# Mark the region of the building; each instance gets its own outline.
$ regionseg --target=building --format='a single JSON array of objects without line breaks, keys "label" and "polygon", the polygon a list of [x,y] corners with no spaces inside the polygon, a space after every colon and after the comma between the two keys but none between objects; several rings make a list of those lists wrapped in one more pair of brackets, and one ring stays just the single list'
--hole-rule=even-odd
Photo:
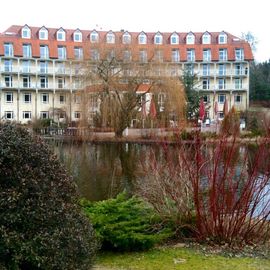
[{"label": "building", "polygon": [[200,91],[203,91],[207,112],[207,117],[213,119],[217,116],[223,119],[223,110],[225,99],[229,109],[233,106],[238,110],[245,110],[249,105],[249,65],[253,58],[252,52],[248,43],[226,32],[178,33],[180,32],[164,33],[129,32],[122,30],[117,32],[92,30],[87,31],[78,29],[73,30],[61,28],[31,27],[27,25],[22,26],[14,25],[0,34],[0,119],[13,120],[23,123],[41,118],[56,118],[60,120],[76,121],[81,118],[80,105],[80,96],[76,94],[81,87],[80,82],[80,63],[85,60],[95,61],[99,59],[100,53],[99,49],[105,44],[113,48],[124,44],[123,51],[123,57],[139,63],[154,60],[166,65],[167,76],[179,76],[187,69],[198,77]]}]

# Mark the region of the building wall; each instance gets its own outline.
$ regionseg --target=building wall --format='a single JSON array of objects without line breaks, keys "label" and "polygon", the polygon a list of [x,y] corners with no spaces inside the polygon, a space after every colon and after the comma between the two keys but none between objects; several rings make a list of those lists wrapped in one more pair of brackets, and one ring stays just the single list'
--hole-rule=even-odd
[{"label": "building wall", "polygon": [[[48,29],[48,40],[39,40],[39,32],[41,28],[26,26],[12,26],[0,35],[0,119],[6,119],[12,111],[12,120],[23,123],[46,117],[53,118],[58,121],[77,121],[83,106],[83,101],[77,91],[81,89],[80,80],[80,61],[93,59],[94,50],[100,50],[105,46],[112,48],[117,48],[122,52],[126,50],[130,51],[132,61],[140,63],[140,57],[142,50],[147,53],[147,61],[157,60],[158,54],[160,65],[166,65],[166,76],[181,76],[184,70],[188,67],[199,79],[198,89],[205,94],[205,102],[209,118],[214,119],[222,116],[225,98],[229,109],[233,106],[240,111],[244,110],[248,107],[249,85],[249,64],[253,59],[252,53],[248,43],[228,33],[223,32],[203,33],[144,33],[147,37],[147,44],[138,44],[141,33],[115,32],[98,32],[99,38],[99,43],[91,42],[91,35],[94,31],[65,30],[66,40],[62,41],[57,40],[57,34],[60,29]],[[106,38],[109,33],[115,35],[115,44],[106,44]],[[32,46],[30,55],[24,56],[24,45]],[[73,41],[75,31],[81,33],[81,41]],[[123,45],[123,35],[130,35],[130,43]],[[23,28],[29,29],[30,37],[22,37]],[[48,55],[43,56],[40,49],[48,45]],[[162,35],[162,44],[155,44],[156,35]],[[66,51],[64,57],[59,55],[59,47],[64,47]],[[210,35],[209,44],[203,44],[204,35]],[[220,35],[225,35],[226,43],[219,44]],[[190,35],[194,37],[194,44],[186,44]],[[79,48],[82,52],[82,59],[75,59]],[[205,50],[211,50],[211,58],[204,57]],[[178,36],[178,44],[172,44],[173,35]],[[7,53],[6,44],[12,44],[12,51]],[[221,59],[221,50],[226,50],[226,57]],[[88,108],[91,113],[96,112],[96,107]],[[194,57],[189,58],[190,49],[194,52]],[[30,99],[26,97],[27,93],[31,95]],[[176,53],[177,57],[172,55]]]}]

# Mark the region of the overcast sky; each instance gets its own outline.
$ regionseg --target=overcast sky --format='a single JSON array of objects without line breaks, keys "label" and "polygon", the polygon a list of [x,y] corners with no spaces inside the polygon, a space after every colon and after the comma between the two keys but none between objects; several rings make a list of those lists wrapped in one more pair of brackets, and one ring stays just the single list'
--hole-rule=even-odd
[{"label": "overcast sky", "polygon": [[12,0],[1,7],[1,12],[0,33],[13,24],[36,26],[57,27],[70,28],[79,28],[83,30],[97,29],[118,31],[121,29],[132,31],[161,31],[171,32],[175,31],[182,32],[195,31],[193,32],[216,31],[221,31],[223,30],[240,37],[242,32],[246,32],[251,31],[258,41],[255,57],[256,61],[265,61],[270,59],[270,41],[269,0],[263,0],[189,0],[185,1],[181,0],[135,0],[131,1],[125,0],[77,0],[73,1],[69,0]]}]

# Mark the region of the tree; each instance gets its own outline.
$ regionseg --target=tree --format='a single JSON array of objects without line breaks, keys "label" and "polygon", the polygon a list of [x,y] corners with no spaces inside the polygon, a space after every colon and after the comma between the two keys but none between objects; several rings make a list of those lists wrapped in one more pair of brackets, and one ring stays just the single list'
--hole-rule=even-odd
[{"label": "tree", "polygon": [[265,62],[257,64],[253,63],[251,66],[250,71],[250,100],[253,101],[257,101],[265,103],[269,103],[270,97],[270,61],[266,62]]},{"label": "tree", "polygon": [[200,100],[201,96],[198,90],[198,79],[196,74],[193,74],[189,68],[187,68],[183,70],[183,74],[180,78],[180,80],[184,86],[187,102],[186,115],[187,119],[192,120],[197,119],[198,117],[200,104]]},{"label": "tree", "polygon": [[8,269],[90,269],[96,247],[93,228],[77,203],[78,198],[75,185],[60,162],[45,143],[40,139],[32,136],[23,128],[8,124],[1,124],[0,129],[0,263]]},{"label": "tree", "polygon": [[249,31],[245,33],[243,31],[241,35],[242,39],[243,39],[249,43],[253,52],[256,52],[257,48],[256,48],[258,41],[256,37],[255,37],[251,31]]},{"label": "tree", "polygon": [[[116,48],[106,47],[99,47],[99,58],[84,63],[84,83],[85,87],[83,91],[85,103],[85,108],[89,108],[87,95],[95,95],[98,104],[95,112],[99,123],[104,127],[112,127],[117,137],[121,137],[125,128],[130,126],[131,120],[137,117],[142,108],[143,103],[149,103],[154,94],[165,93],[166,97],[170,102],[171,109],[177,108],[177,113],[184,105],[184,93],[182,85],[177,81],[176,77],[167,78],[165,74],[167,70],[167,65],[156,60],[146,59],[142,62],[135,61],[131,61],[131,53],[129,48],[120,46]],[[176,92],[178,95],[172,95],[172,92]]]}]

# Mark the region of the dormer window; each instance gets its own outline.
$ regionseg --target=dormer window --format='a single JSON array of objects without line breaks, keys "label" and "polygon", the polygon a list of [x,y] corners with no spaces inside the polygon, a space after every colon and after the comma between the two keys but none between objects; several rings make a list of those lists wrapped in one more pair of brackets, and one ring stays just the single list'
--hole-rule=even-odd
[{"label": "dormer window", "polygon": [[58,30],[56,35],[58,36],[56,36],[58,41],[65,41],[66,39],[66,33],[65,32],[62,28]]},{"label": "dormer window", "polygon": [[226,44],[227,42],[227,34],[224,32],[223,32],[219,34],[218,39],[218,43],[221,44]]},{"label": "dormer window", "polygon": [[22,38],[25,38],[30,39],[31,37],[31,32],[30,28],[26,25],[22,28],[21,34]]},{"label": "dormer window", "polygon": [[48,30],[44,27],[42,27],[39,31],[39,39],[42,40],[48,40]]},{"label": "dormer window", "polygon": [[170,44],[173,44],[171,45],[175,44],[179,44],[179,35],[177,33],[173,33],[170,38]]},{"label": "dormer window", "polygon": [[74,32],[73,37],[74,42],[82,42],[82,34],[80,30],[78,29]]},{"label": "dormer window", "polygon": [[91,34],[90,35],[90,41],[93,43],[97,43],[99,40],[99,36],[98,32],[94,30],[94,32],[93,30]]},{"label": "dormer window", "polygon": [[211,44],[211,35],[207,32],[205,32],[202,37],[202,44]]},{"label": "dormer window", "polygon": [[143,32],[141,32],[138,37],[138,43],[141,44],[147,44],[147,37],[145,33]]},{"label": "dormer window", "polygon": [[131,35],[127,32],[125,32],[122,37],[122,43],[125,44],[130,44],[131,42]]},{"label": "dormer window", "polygon": [[162,44],[163,42],[163,37],[160,32],[159,32],[155,34],[154,39],[154,44]]},{"label": "dormer window", "polygon": [[106,42],[110,44],[114,44],[115,42],[115,34],[111,31],[107,33],[106,38]]},{"label": "dormer window", "polygon": [[195,42],[195,38],[194,34],[190,32],[190,34],[189,32],[187,36],[186,37],[186,44],[194,44]]}]

